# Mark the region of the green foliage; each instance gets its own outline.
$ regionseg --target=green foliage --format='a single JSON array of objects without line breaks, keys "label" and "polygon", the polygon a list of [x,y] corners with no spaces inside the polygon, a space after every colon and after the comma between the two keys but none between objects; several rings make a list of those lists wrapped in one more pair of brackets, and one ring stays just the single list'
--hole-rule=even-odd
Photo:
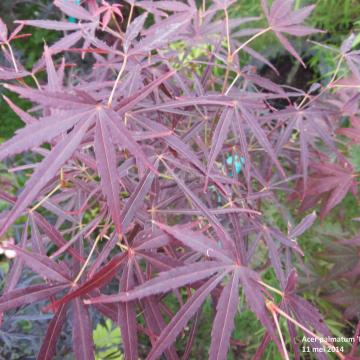
[{"label": "green foliage", "polygon": [[360,146],[352,145],[351,147],[350,145],[349,153],[351,160],[351,162],[355,168],[356,171],[360,172]]},{"label": "green foliage", "polygon": [[59,36],[59,34],[53,31],[37,28],[27,28],[27,31],[31,31],[31,36],[25,39],[19,39],[13,44],[16,44],[16,48],[21,50],[23,59],[23,64],[26,68],[30,70],[34,64],[41,56],[43,52],[45,42],[44,38],[50,44],[54,42]]},{"label": "green foliage", "polygon": [[[6,103],[2,97],[0,99],[0,107],[1,111],[0,120],[0,142],[1,142],[11,137],[17,129],[23,126],[22,122]],[[24,110],[29,109],[29,102],[18,98],[17,96],[9,92],[3,93],[8,97],[15,103]]]},{"label": "green foliage", "polygon": [[120,350],[118,346],[119,342],[119,338],[121,338],[120,331],[119,327],[115,327],[110,319],[108,319],[103,323],[98,323],[96,327],[93,331],[93,337],[94,343],[96,347],[96,360],[123,360],[124,357]]},{"label": "green foliage", "polygon": [[[30,71],[36,61],[42,56],[45,38],[49,43],[53,43],[59,36],[58,32],[31,27],[27,27],[21,32],[31,34],[31,36],[25,38],[14,40],[14,44],[18,52],[17,57],[19,57],[23,66]],[[18,19],[32,19],[38,17],[41,11],[45,6],[42,1],[33,2],[26,2],[21,4],[17,4],[10,1],[5,1],[0,3],[0,10],[1,16],[8,24],[10,29],[14,28],[12,16]],[[1,111],[0,118],[0,142],[11,137],[17,129],[23,126],[23,124],[14,112],[10,109],[1,96],[0,99],[0,107]],[[30,109],[30,104],[27,100],[20,99],[15,95],[7,91],[3,92],[0,88],[0,94],[8,97],[18,106],[25,110]],[[37,77],[41,79],[43,75],[38,73]]]},{"label": "green foliage", "polygon": [[334,41],[338,41],[342,37],[347,35],[351,29],[355,30],[354,26],[354,22],[359,19],[360,11],[360,2],[357,0],[317,0],[316,7],[312,16],[312,21],[313,25],[326,30],[331,36],[336,35]]},{"label": "green foliage", "polygon": [[[332,41],[339,41],[340,38],[348,34],[349,30],[358,28],[358,23],[360,12],[360,2],[357,0],[317,0],[316,2],[308,0],[296,0],[295,5],[297,9],[310,4],[315,4],[316,6],[310,20],[311,25],[325,30],[329,33],[336,33],[336,37]],[[262,13],[261,9],[260,2],[249,0],[237,0],[235,4],[230,8],[231,10],[230,15],[239,17],[252,16],[257,16]]]}]

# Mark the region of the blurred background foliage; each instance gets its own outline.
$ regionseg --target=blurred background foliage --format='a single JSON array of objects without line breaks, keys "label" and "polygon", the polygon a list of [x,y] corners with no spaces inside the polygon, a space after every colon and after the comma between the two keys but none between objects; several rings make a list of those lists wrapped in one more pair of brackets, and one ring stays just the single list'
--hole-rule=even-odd
[{"label": "blurred background foliage", "polygon": [[[13,21],[23,19],[47,18],[49,19],[54,17],[54,9],[51,1],[43,0],[32,0],[28,1],[20,0],[0,0],[0,16],[7,25],[10,31],[15,28]],[[14,49],[17,60],[18,58],[26,69],[31,69],[36,60],[42,55],[45,39],[47,43],[51,43],[60,36],[57,32],[40,29],[31,28],[31,36],[24,39],[20,39],[14,40]],[[0,99],[0,140],[8,139],[12,136],[16,129],[22,126],[22,122],[20,120],[6,104],[2,97]],[[25,110],[30,109],[30,104],[27,100],[20,99],[15,95],[0,88],[0,95],[4,94],[19,106]]]}]

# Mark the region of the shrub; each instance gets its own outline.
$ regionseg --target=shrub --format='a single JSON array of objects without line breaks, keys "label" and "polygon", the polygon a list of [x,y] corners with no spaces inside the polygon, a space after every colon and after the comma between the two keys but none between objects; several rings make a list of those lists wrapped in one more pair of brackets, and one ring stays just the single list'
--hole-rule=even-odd
[{"label": "shrub", "polygon": [[[270,32],[298,62],[305,64],[291,42],[291,37],[301,37],[320,32],[303,24],[315,6],[293,10],[292,1],[275,0],[270,8],[266,0],[260,2],[268,24],[264,29],[256,26],[257,18],[229,18],[228,9],[235,1],[204,2],[199,9],[194,1],[131,1],[127,17],[123,6],[89,0],[80,5],[70,1],[54,0],[55,4],[65,15],[78,20],[18,20],[19,25],[11,35],[0,22],[0,39],[6,64],[0,70],[4,88],[32,102],[34,107],[26,113],[6,97],[7,103],[26,125],[0,147],[1,160],[31,150],[35,161],[16,168],[29,178],[17,197],[1,191],[0,198],[10,206],[0,219],[0,237],[10,233],[15,222],[22,225],[22,235],[15,246],[9,242],[2,248],[16,252],[0,301],[0,311],[4,313],[25,305],[47,300],[42,311],[54,313],[43,339],[38,358],[49,359],[55,356],[59,337],[68,318],[72,325],[73,351],[77,359],[94,359],[92,314],[99,313],[120,327],[125,359],[149,358],[189,358],[203,304],[210,296],[215,310],[209,352],[209,359],[226,359],[242,294],[247,306],[262,324],[265,334],[254,355],[260,359],[270,341],[287,360],[289,351],[299,358],[301,350],[295,339],[298,333],[314,338],[309,347],[329,349],[345,360],[344,354],[322,338],[332,334],[315,306],[297,294],[297,265],[301,266],[303,252],[296,239],[315,222],[317,205],[323,220],[350,191],[356,196],[358,174],[353,168],[345,147],[338,144],[338,136],[346,136],[354,143],[359,143],[359,53],[351,48],[355,36],[349,36],[339,49],[328,49],[338,55],[338,64],[328,85],[311,84],[308,91],[280,85],[258,75],[252,61],[260,61],[277,73],[277,69],[264,57],[251,48],[252,41]],[[45,45],[43,55],[29,71],[14,56],[12,41],[19,37],[24,26],[63,31],[63,37],[50,46]],[[274,205],[287,228],[279,228],[262,213],[268,205]],[[30,269],[37,275],[25,286],[18,287],[23,269]],[[58,57],[63,52],[71,53],[77,64],[85,61],[93,66],[78,67]],[[273,269],[278,285],[271,285],[262,278],[265,269]],[[292,217],[292,201],[298,204],[302,217],[296,224]],[[177,349],[176,339],[182,334],[187,337],[183,349]],[[239,66],[244,52],[250,56],[250,63]],[[356,342],[347,358],[355,357]],[[344,128],[344,117],[350,122],[350,128]],[[48,81],[38,78],[44,71]]]}]

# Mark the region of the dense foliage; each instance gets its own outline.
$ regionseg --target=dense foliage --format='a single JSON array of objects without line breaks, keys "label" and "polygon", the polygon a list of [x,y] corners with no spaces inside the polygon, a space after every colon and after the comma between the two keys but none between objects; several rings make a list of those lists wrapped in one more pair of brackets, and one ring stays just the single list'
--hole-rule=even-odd
[{"label": "dense foliage", "polygon": [[[316,354],[319,359],[327,359],[327,350],[343,359],[356,359],[357,341],[346,353],[322,338],[332,335],[323,317],[313,304],[298,294],[298,268],[304,273],[303,250],[296,239],[314,224],[317,208],[323,221],[348,193],[357,195],[359,175],[346,152],[349,143],[360,144],[359,92],[360,80],[360,51],[353,49],[355,35],[351,34],[339,48],[325,47],[337,57],[337,64],[327,84],[310,84],[308,91],[280,85],[258,74],[253,62],[262,63],[275,74],[281,75],[269,60],[251,47],[254,40],[270,33],[300,65],[305,66],[291,39],[320,33],[303,23],[315,8],[311,5],[295,10],[291,0],[260,1],[267,25],[259,29],[257,17],[231,18],[229,12],[236,1],[216,0],[198,7],[195,1],[128,1],[127,6],[88,0],[79,5],[71,1],[55,0],[54,4],[69,19],[57,20],[18,20],[16,29],[11,34],[4,23],[0,21],[0,39],[4,60],[0,73],[4,88],[32,102],[33,106],[27,113],[5,96],[5,101],[26,125],[0,147],[0,158],[10,164],[15,155],[31,151],[28,161],[10,170],[29,176],[18,196],[0,190],[0,199],[8,205],[0,216],[0,237],[15,236],[15,242],[8,241],[1,246],[13,260],[0,301],[3,322],[18,308],[37,302],[46,303],[41,309],[45,315],[53,313],[38,353],[38,359],[50,359],[56,356],[68,323],[72,324],[73,351],[77,359],[95,359],[92,319],[99,313],[119,326],[125,359],[190,358],[202,310],[207,298],[211,298],[214,310],[209,359],[226,359],[238,310],[247,306],[264,327],[263,338],[253,356],[260,359],[272,341],[284,359],[303,357],[301,341],[295,340],[298,333],[314,338],[309,347],[325,350]],[[45,44],[42,56],[28,71],[14,55],[13,40],[28,36],[23,30],[25,26],[62,31],[64,35],[53,44]],[[333,248],[335,262],[332,277],[344,276],[359,292],[358,236]],[[352,320],[360,315],[356,295],[341,297],[343,293],[333,293],[333,301],[343,305],[350,301],[346,317]],[[266,208],[273,205],[287,228],[280,228],[266,217]],[[270,268],[274,273],[278,284],[269,284],[261,275]],[[25,285],[18,286],[22,277],[30,269],[33,274]],[[301,219],[296,224],[291,213],[297,203]],[[185,345],[180,348],[176,340],[185,337]],[[245,345],[241,354],[251,354]],[[20,227],[22,236],[13,235]],[[343,250],[344,257],[335,258]]]}]

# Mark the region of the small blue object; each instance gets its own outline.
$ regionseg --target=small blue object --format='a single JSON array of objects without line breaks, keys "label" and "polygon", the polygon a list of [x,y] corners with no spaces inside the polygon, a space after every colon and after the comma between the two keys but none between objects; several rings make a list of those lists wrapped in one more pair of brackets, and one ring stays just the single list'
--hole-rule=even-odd
[{"label": "small blue object", "polygon": [[[245,163],[245,159],[242,155],[239,159],[239,156],[237,155],[235,155],[235,170],[238,175],[241,172],[242,168],[242,167]],[[233,156],[228,156],[226,160],[227,165],[232,166],[233,162]],[[232,176],[232,174],[229,175]]]},{"label": "small blue object", "polygon": [[[68,21],[72,23],[76,23],[78,21],[73,17],[69,17]],[[81,4],[81,0],[76,0],[73,2],[77,5],[80,5]]]},{"label": "small blue object", "polygon": [[[242,168],[245,163],[245,159],[242,155],[239,159],[239,155],[235,155],[235,170],[238,175],[241,172]],[[233,162],[233,156],[229,155],[226,159],[226,163],[228,166],[232,166]],[[221,205],[222,201],[222,197],[217,193],[217,200],[219,206]],[[215,187],[214,185],[211,185],[209,188],[214,191],[217,192],[216,188]],[[233,176],[232,171],[230,174],[231,178]]]}]

